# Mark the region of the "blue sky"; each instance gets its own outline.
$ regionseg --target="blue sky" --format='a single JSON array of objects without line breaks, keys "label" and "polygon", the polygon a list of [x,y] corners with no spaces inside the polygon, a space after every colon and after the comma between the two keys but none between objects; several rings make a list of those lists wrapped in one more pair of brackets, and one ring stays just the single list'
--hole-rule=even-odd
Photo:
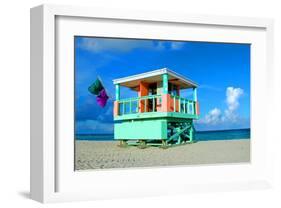
[{"label": "blue sky", "polygon": [[[246,44],[213,43],[201,42],[162,41],[152,40],[116,39],[102,38],[75,37],[75,113],[76,133],[113,133],[113,115],[112,115],[115,90],[112,80],[118,78],[166,67],[191,79],[199,84],[198,93],[198,99],[200,103],[200,118],[195,124],[197,130],[216,130],[242,128],[250,128],[250,45]],[[99,75],[110,97],[106,106],[102,108],[97,105],[95,96],[88,92],[88,88],[95,80]],[[128,97],[137,96],[137,94],[127,89],[121,88],[121,98]],[[188,92],[183,95],[189,96]]]}]

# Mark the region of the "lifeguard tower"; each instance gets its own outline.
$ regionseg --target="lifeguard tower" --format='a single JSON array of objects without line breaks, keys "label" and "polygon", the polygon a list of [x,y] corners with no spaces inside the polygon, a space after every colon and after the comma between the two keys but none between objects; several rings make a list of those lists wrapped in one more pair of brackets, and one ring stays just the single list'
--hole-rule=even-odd
[{"label": "lifeguard tower", "polygon": [[[126,77],[113,80],[116,90],[116,100],[114,103],[114,139],[120,141],[120,146],[132,145],[136,145],[140,147],[145,147],[148,145],[160,146],[164,148],[174,145],[193,142],[195,130],[193,124],[193,120],[199,118],[199,105],[197,99],[197,84],[181,75],[167,68],[161,69]],[[120,86],[127,87],[134,91],[138,92],[138,97],[124,99],[120,99]],[[191,88],[194,98],[189,100],[180,96],[181,90]]]}]

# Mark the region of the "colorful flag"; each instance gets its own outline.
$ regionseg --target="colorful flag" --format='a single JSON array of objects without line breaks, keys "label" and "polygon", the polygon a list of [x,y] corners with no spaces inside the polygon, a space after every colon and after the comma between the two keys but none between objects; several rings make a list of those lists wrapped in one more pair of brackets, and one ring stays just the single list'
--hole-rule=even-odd
[{"label": "colorful flag", "polygon": [[96,81],[88,88],[89,92],[90,92],[95,95],[99,95],[102,89],[103,90],[104,88],[100,80],[101,79],[96,79]]},{"label": "colorful flag", "polygon": [[109,97],[108,96],[106,93],[106,92],[102,84],[102,83],[98,77],[95,82],[88,88],[89,92],[95,95],[97,95],[96,100],[98,105],[102,107],[104,107],[106,104]]},{"label": "colorful flag", "polygon": [[96,98],[98,105],[101,105],[99,106],[104,107],[106,104],[109,97],[107,95],[105,89],[102,89],[99,94]]}]

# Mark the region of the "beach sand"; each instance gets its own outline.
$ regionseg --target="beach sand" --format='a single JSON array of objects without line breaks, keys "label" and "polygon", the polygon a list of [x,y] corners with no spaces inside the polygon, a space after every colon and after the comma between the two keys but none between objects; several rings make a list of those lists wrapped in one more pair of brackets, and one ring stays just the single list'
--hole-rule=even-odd
[{"label": "beach sand", "polygon": [[229,163],[233,163],[250,162],[250,139],[243,139],[241,140],[204,141],[173,147],[166,149],[162,149],[158,147],[149,147],[145,149],[140,149],[134,146],[130,146],[125,148],[118,147],[118,142],[106,141],[76,141],[75,146],[75,169],[78,170],[115,168],[144,167],[166,166],[187,165],[206,164]]}]

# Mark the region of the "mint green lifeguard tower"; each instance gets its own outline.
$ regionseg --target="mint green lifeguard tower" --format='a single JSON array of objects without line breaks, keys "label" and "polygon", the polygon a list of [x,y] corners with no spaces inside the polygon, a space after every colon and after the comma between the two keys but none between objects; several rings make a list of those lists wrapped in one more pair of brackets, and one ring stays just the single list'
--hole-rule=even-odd
[{"label": "mint green lifeguard tower", "polygon": [[[146,147],[146,145],[152,145],[166,148],[170,146],[193,142],[195,131],[193,124],[193,120],[199,118],[199,105],[197,99],[197,84],[189,79],[167,68],[151,71],[113,80],[116,90],[116,100],[114,103],[114,139],[120,141],[120,146],[132,145],[136,145],[140,147]],[[138,97],[124,99],[120,99],[120,86],[127,87],[134,91],[138,92]],[[179,95],[183,89],[191,89],[193,93],[193,99],[189,100]]]}]

